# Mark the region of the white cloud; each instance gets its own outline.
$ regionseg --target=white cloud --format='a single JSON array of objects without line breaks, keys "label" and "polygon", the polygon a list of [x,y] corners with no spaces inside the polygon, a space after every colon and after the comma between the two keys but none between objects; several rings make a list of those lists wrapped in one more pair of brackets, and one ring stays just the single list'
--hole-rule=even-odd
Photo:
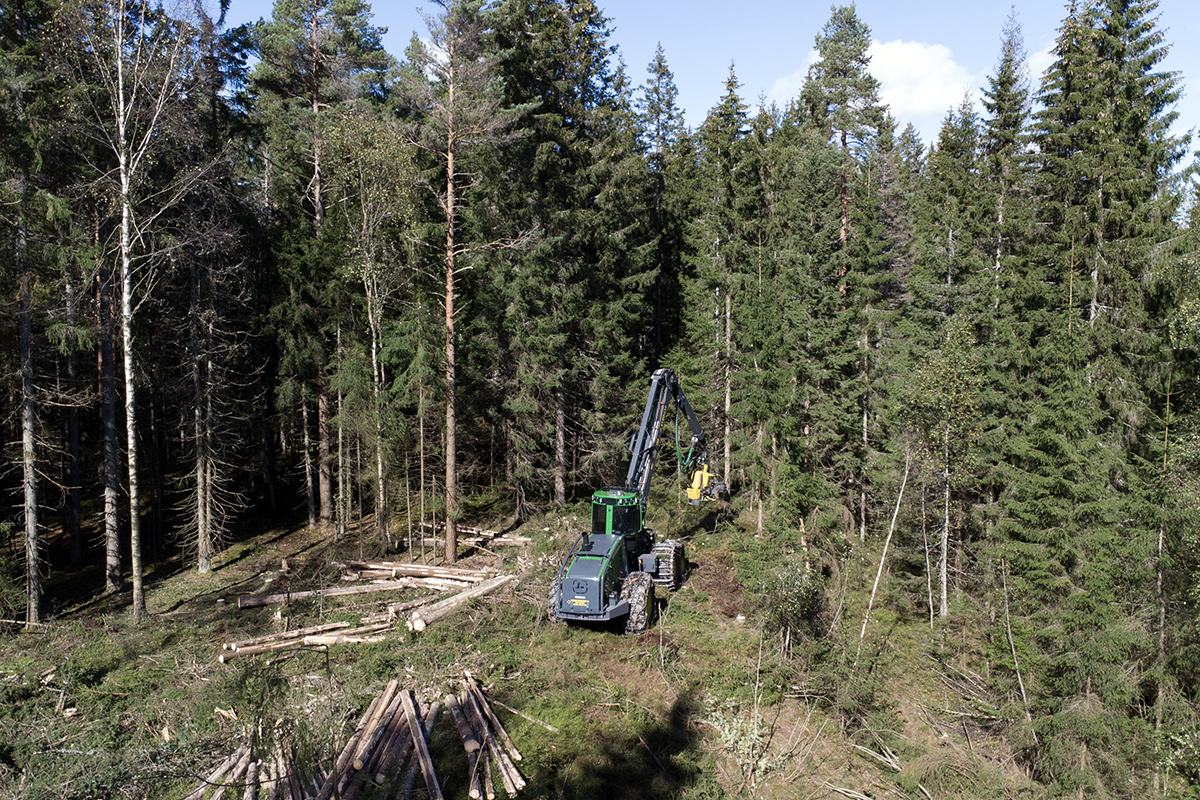
[{"label": "white cloud", "polygon": [[1053,63],[1056,57],[1053,51],[1054,44],[1043,50],[1029,56],[1027,60],[1029,68],[1031,91],[1036,94],[1039,88],[1043,76],[1046,71]]},{"label": "white cloud", "polygon": [[784,109],[792,99],[799,97],[809,67],[819,60],[818,52],[814,47],[807,55],[805,65],[788,75],[777,78],[771,88],[766,94],[767,104],[773,103]]},{"label": "white cloud", "polygon": [[[871,60],[869,71],[880,83],[880,98],[889,108],[901,128],[911,122],[926,143],[935,142],[942,122],[949,111],[958,108],[966,96],[976,102],[976,110],[980,112],[978,87],[983,85],[984,77],[975,75],[956,62],[950,49],[944,45],[902,41],[872,42],[868,51]],[[765,97],[782,107],[791,99],[799,95],[809,66],[819,60],[816,50],[808,52],[805,66],[777,79]],[[1039,52],[1029,60],[1034,84],[1050,58]]]},{"label": "white cloud", "polygon": [[868,53],[871,57],[870,72],[880,81],[880,99],[889,106],[892,113],[901,123],[935,115],[940,119],[952,108],[958,108],[966,94],[975,95],[973,76],[953,59],[952,51],[943,45],[896,41],[886,43],[872,42]]}]

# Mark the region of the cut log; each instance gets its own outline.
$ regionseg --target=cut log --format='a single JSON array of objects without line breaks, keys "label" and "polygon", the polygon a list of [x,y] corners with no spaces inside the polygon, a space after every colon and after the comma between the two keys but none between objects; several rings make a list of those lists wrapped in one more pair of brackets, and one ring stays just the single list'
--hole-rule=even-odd
[{"label": "cut log", "polygon": [[222,653],[218,658],[219,663],[226,663],[237,658],[285,649],[303,646],[303,639],[288,639],[273,643],[243,647],[235,651]]},{"label": "cut log", "polygon": [[279,603],[286,603],[296,600],[311,597],[318,597],[352,595],[385,591],[395,591],[414,587],[409,580],[397,580],[361,586],[333,587],[315,590],[290,592],[278,594],[257,596],[244,596],[238,598],[238,605],[239,609],[258,607]]},{"label": "cut log", "polygon": [[212,796],[211,800],[220,800],[229,786],[241,778],[246,771],[250,763],[251,755],[249,749],[244,749],[244,753],[232,770],[228,774],[217,790]]},{"label": "cut log", "polygon": [[235,767],[246,752],[246,747],[239,747],[206,778],[200,786],[183,800],[198,800],[210,788],[225,777],[227,773]]},{"label": "cut log", "polygon": [[387,636],[373,635],[354,636],[343,634],[324,634],[304,638],[305,646],[329,646],[337,644],[362,644],[381,643],[387,640]]},{"label": "cut log", "polygon": [[243,800],[256,800],[259,785],[258,780],[259,769],[261,765],[261,761],[254,761],[249,764],[246,774],[245,786],[243,796]]},{"label": "cut log", "polygon": [[446,705],[450,712],[461,739],[468,758],[469,778],[469,795],[474,800],[480,800],[482,793],[479,781],[478,769],[479,753],[481,746],[475,732],[464,715],[456,696],[451,694],[446,696]]},{"label": "cut log", "polygon": [[442,800],[442,794],[436,776],[433,763],[426,745],[425,733],[409,692],[404,690],[402,698],[414,747],[414,756],[421,769],[429,795],[432,800]]},{"label": "cut log", "polygon": [[430,624],[455,612],[475,598],[485,596],[516,582],[516,577],[511,575],[504,575],[488,580],[468,590],[414,612],[410,616],[407,624],[409,629],[420,633]]},{"label": "cut log", "polygon": [[439,578],[469,582],[476,582],[484,580],[492,575],[492,571],[419,564],[404,562],[350,560],[345,562],[333,562],[333,566],[338,566],[348,571],[355,571],[361,573],[378,573],[395,578],[406,577]]},{"label": "cut log", "polygon": [[222,646],[224,650],[237,650],[242,647],[252,646],[280,641],[293,638],[301,638],[305,636],[350,627],[351,623],[344,621],[296,629],[279,633],[260,636],[231,643],[226,643]]},{"label": "cut log", "polygon": [[217,660],[223,664],[236,658],[284,649],[303,646],[324,646],[343,643],[376,643],[384,641],[386,637],[370,635],[389,630],[393,625],[389,622],[381,622],[356,628],[340,628],[336,633],[316,634],[297,638],[285,638],[275,642],[245,646],[239,646],[235,651],[222,653]]},{"label": "cut log", "polygon": [[359,724],[348,740],[342,751],[335,761],[332,769],[317,794],[316,800],[328,800],[332,795],[341,775],[346,769],[351,760],[356,747],[364,732],[377,716],[386,708],[395,692],[399,681],[391,680],[380,694],[376,696],[368,708]]},{"label": "cut log", "polygon": [[519,751],[492,710],[481,690],[471,673],[467,671],[466,678],[468,688],[473,694],[478,703],[481,710],[486,717],[492,728],[514,761],[521,761],[522,757]]},{"label": "cut log", "polygon": [[493,778],[490,766],[490,756],[485,747],[480,754],[480,769],[483,773],[484,785],[484,793],[486,800],[495,800],[496,797]]},{"label": "cut log", "polygon": [[525,782],[518,769],[498,743],[490,730],[489,726],[471,692],[464,692],[463,705],[472,724],[480,734],[500,774],[506,790],[511,797],[525,786]]},{"label": "cut log", "polygon": [[[474,536],[461,536],[456,540],[461,547],[490,547],[494,546],[527,547],[532,546],[532,541],[529,537],[504,535],[496,537]],[[444,543],[444,539],[431,539],[424,538],[412,540],[414,545],[433,546]]]},{"label": "cut log", "polygon": [[336,796],[345,798],[347,791],[363,769],[372,752],[387,729],[392,719],[396,716],[401,705],[401,699],[398,692],[391,699],[387,707],[374,718],[362,735],[357,746],[353,760],[349,763],[343,775],[339,780]]},{"label": "cut log", "polygon": [[372,753],[386,735],[394,720],[398,718],[402,700],[398,692],[392,699],[388,707],[375,721],[372,728],[365,732],[355,755],[351,768],[355,771],[363,770]]},{"label": "cut log", "polygon": [[[411,794],[416,775],[420,768],[417,759],[412,758],[401,784],[395,796],[401,800],[406,800]],[[424,739],[427,743],[430,738],[434,724],[441,709],[441,703],[435,703],[422,714],[424,719],[423,726]]]}]

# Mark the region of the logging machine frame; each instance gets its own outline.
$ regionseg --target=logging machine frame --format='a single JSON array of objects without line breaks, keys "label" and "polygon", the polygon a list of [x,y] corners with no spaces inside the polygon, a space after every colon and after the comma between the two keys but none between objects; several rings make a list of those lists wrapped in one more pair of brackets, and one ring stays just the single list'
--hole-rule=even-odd
[{"label": "logging machine frame", "polygon": [[632,456],[623,486],[602,488],[592,495],[592,531],[580,535],[572,546],[553,581],[548,598],[548,614],[553,621],[604,622],[624,617],[626,633],[641,633],[653,622],[655,585],[674,591],[682,582],[685,560],[684,543],[672,539],[656,543],[655,532],[644,525],[652,476],[661,444],[662,424],[669,404],[683,414],[692,433],[687,456],[681,452],[678,417],[675,428],[676,451],[681,470],[688,476],[687,500],[692,506],[715,500],[728,493],[725,483],[714,480],[707,466],[707,440],[674,372],[663,367],[652,374],[649,394],[639,427],[627,445]]}]

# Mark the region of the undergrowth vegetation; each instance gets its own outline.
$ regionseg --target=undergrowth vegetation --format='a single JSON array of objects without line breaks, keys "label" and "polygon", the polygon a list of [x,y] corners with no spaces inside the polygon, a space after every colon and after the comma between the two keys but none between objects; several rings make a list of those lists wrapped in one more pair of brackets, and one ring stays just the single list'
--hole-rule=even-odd
[{"label": "undergrowth vegetation", "polygon": [[[430,703],[457,689],[468,670],[484,683],[526,759],[520,764],[530,798],[678,798],[844,796],[1041,798],[1112,785],[1114,774],[1140,762],[1143,777],[1157,769],[1135,737],[1080,760],[1078,750],[1047,745],[1050,726],[1115,728],[1098,701],[1062,709],[1038,726],[1031,723],[1011,675],[998,667],[985,675],[995,645],[987,609],[959,598],[949,623],[932,627],[900,575],[883,587],[863,628],[878,550],[853,541],[822,551],[793,530],[762,531],[688,511],[662,530],[687,539],[687,578],[680,590],[660,599],[659,623],[640,636],[551,623],[544,614],[544,595],[579,522],[569,515],[524,526],[535,544],[529,549],[469,553],[464,563],[518,573],[515,592],[477,603],[419,635],[394,630],[384,643],[292,650],[217,663],[221,643],[302,625],[359,618],[379,607],[376,601],[305,599],[284,607],[237,610],[235,596],[261,592],[284,556],[307,587],[334,583],[328,561],[360,546],[356,539],[334,544],[305,531],[271,531],[233,546],[207,582],[189,571],[163,576],[150,586],[152,621],[135,627],[119,594],[87,598],[42,628],[4,633],[0,646],[0,798],[183,798],[240,743],[266,751],[282,736],[302,763],[329,765],[373,697],[392,678]],[[467,797],[467,761],[452,725],[442,719],[430,743],[446,798]],[[1177,796],[1199,773],[1195,733],[1162,741],[1161,785]]]}]

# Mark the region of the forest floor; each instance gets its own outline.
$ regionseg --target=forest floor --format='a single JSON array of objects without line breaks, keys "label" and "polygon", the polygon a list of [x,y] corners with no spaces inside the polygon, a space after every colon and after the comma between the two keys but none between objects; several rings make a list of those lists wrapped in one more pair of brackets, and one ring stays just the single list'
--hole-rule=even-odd
[{"label": "forest floor", "polygon": [[[357,620],[421,592],[351,595],[238,610],[237,597],[345,584],[331,560],[385,556],[383,543],[352,531],[341,541],[302,526],[260,525],[227,547],[211,573],[202,576],[177,557],[153,568],[146,578],[149,621],[135,626],[129,618],[129,592],[98,594],[96,571],[54,574],[47,585],[51,622],[30,632],[10,627],[0,638],[0,798],[183,798],[239,745],[262,746],[274,730],[287,728],[295,752],[322,763],[332,761],[372,698],[392,678],[427,702],[458,691],[468,670],[485,686],[489,696],[556,731],[500,708],[496,710],[523,755],[524,798],[608,798],[1039,797],[1042,792],[1020,770],[1022,720],[970,666],[981,646],[981,610],[961,609],[940,642],[933,641],[922,598],[884,591],[873,606],[866,638],[858,639],[879,553],[866,548],[846,562],[860,567],[826,581],[823,636],[784,639],[771,623],[771,577],[796,558],[793,543],[690,509],[674,509],[661,534],[687,540],[687,576],[681,590],[659,599],[658,623],[640,636],[551,623],[545,613],[547,589],[588,508],[582,505],[559,517],[543,518],[509,533],[532,537],[532,546],[462,550],[457,565],[517,575],[519,583],[415,634],[398,625],[383,642],[288,650],[218,663],[224,642],[330,621]],[[467,760],[453,726],[445,717],[436,726],[430,746],[446,798],[467,798]],[[503,526],[503,519],[477,519],[470,524]],[[431,548],[423,559],[440,564]]]}]

